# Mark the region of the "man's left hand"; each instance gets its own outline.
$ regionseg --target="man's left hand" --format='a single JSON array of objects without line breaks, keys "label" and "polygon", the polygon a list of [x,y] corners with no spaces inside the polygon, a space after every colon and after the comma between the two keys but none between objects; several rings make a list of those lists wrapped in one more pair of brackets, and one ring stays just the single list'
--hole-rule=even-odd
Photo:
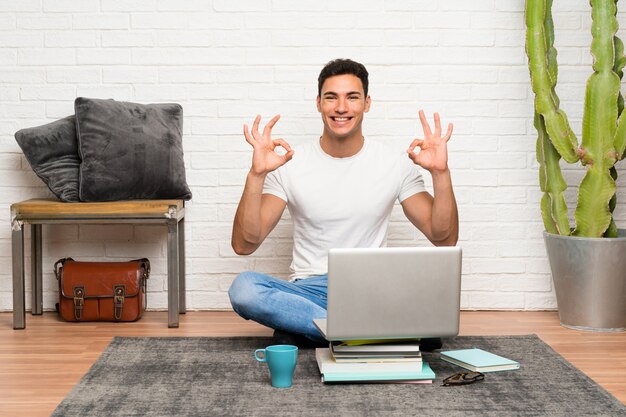
[{"label": "man's left hand", "polygon": [[[422,109],[418,113],[423,129],[424,139],[415,139],[410,145],[407,151],[409,158],[415,163],[432,173],[444,171],[448,169],[447,160],[448,160],[447,143],[451,137],[453,129],[453,125],[449,123],[445,136],[441,137],[441,126],[439,114],[435,112],[434,117],[435,129],[433,133]],[[416,147],[420,148],[419,153],[414,152]]]}]

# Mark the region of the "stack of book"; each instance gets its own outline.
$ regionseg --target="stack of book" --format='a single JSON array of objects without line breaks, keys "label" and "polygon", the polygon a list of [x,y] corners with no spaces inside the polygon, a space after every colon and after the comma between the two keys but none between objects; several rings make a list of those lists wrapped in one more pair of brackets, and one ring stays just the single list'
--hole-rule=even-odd
[{"label": "stack of book", "polygon": [[435,375],[428,364],[422,360],[419,343],[384,343],[352,345],[339,342],[331,342],[329,348],[316,348],[316,358],[322,377],[322,382],[385,382],[430,383],[435,379]]}]

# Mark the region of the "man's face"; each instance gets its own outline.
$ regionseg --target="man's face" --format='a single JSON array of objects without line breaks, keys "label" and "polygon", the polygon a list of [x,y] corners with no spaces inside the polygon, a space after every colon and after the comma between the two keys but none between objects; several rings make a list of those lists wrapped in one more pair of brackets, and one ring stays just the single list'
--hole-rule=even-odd
[{"label": "man's face", "polygon": [[370,96],[365,97],[363,86],[361,81],[357,76],[350,74],[331,76],[325,80],[322,86],[320,96],[317,97],[317,106],[318,110],[321,114],[325,129],[325,133],[333,136],[338,139],[345,139],[357,135],[361,138],[361,127],[364,113],[369,112],[370,102]]}]

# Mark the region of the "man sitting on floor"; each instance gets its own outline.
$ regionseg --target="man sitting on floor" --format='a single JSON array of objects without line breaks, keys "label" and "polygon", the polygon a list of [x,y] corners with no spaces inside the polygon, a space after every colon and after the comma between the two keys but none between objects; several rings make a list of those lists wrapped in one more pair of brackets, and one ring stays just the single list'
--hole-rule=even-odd
[{"label": "man sitting on floor", "polygon": [[[322,117],[323,131],[320,138],[295,151],[282,139],[272,139],[271,132],[280,116],[273,117],[260,133],[259,128],[261,117],[257,115],[251,130],[244,124],[244,138],[253,148],[252,164],[234,220],[231,245],[238,255],[254,253],[278,222],[287,205],[294,225],[294,242],[291,280],[287,281],[256,272],[244,272],[238,275],[229,289],[230,300],[235,311],[245,319],[251,319],[276,330],[275,335],[280,341],[298,344],[324,343],[324,339],[313,324],[313,318],[326,318],[327,274],[328,249],[343,247],[385,247],[388,222],[395,200],[399,201],[407,218],[436,246],[454,246],[458,239],[458,213],[447,162],[447,143],[452,133],[452,124],[448,125],[447,132],[442,136],[439,114],[434,115],[434,132],[430,128],[423,111],[418,112],[425,138],[412,140],[407,151],[408,157],[379,142],[364,138],[362,130],[363,115],[369,111],[371,99],[368,93],[368,72],[362,64],[346,59],[330,61],[322,70],[318,79],[317,108]],[[426,191],[417,165],[430,172],[433,181],[434,197]],[[280,146],[287,151],[281,155],[275,151]]]}]

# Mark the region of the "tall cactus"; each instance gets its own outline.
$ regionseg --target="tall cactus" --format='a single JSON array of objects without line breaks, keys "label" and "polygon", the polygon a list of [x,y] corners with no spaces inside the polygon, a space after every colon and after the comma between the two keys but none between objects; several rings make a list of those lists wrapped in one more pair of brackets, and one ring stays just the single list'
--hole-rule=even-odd
[{"label": "tall cactus", "polygon": [[538,133],[537,146],[537,157],[540,167],[540,187],[544,194],[541,204],[542,215],[547,232],[569,236],[570,228],[565,200],[563,193],[566,187],[559,164],[561,157],[570,164],[579,161],[586,167],[586,173],[579,187],[578,202],[574,215],[575,221],[574,235],[590,237],[613,237],[617,235],[617,228],[611,216],[616,203],[615,182],[617,171],[614,167],[615,161],[625,158],[626,138],[626,116],[623,117],[624,101],[620,93],[620,83],[626,59],[622,42],[617,37],[616,0],[590,0],[592,11],[592,37],[593,73],[587,81],[584,110],[582,140],[580,145],[570,126],[565,113],[559,107],[560,103],[556,93],[557,71],[556,51],[554,47],[554,31],[551,12],[552,0],[526,0],[526,22],[527,28],[526,47],[533,91],[535,95],[535,127]]}]

